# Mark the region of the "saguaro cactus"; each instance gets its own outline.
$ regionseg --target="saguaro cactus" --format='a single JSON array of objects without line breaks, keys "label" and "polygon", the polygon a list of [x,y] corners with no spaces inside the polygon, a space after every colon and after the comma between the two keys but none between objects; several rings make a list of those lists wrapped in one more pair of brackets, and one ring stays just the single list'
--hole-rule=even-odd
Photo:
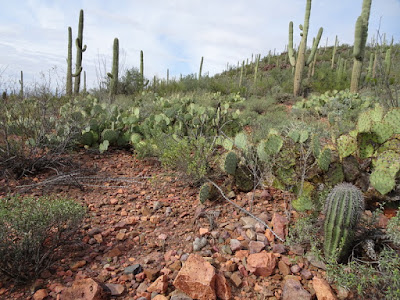
[{"label": "saguaro cactus", "polygon": [[332,54],[331,67],[332,70],[334,67],[335,60],[335,56],[338,44],[338,38],[336,34],[335,41],[335,42]]},{"label": "saguaro cactus", "polygon": [[243,76],[245,62],[243,59],[240,73],[239,86],[240,87],[242,86]]},{"label": "saguaro cactus", "polygon": [[203,59],[205,58],[201,57],[201,59],[199,73],[198,79],[200,80],[202,72],[203,63]]},{"label": "saguaro cactus", "polygon": [[365,51],[365,47],[368,35],[368,25],[370,13],[371,4],[372,0],[363,0],[362,11],[361,15],[357,18],[355,29],[355,37],[353,51],[354,60],[353,65],[352,75],[350,89],[351,92],[354,93],[358,92],[361,75],[362,67]]},{"label": "saguaro cactus", "polygon": [[288,50],[289,60],[292,66],[295,66],[294,83],[294,87],[293,91],[295,97],[300,95],[302,78],[303,76],[304,67],[309,65],[312,62],[320,40],[322,35],[323,30],[322,26],[319,30],[317,36],[314,41],[309,57],[305,60],[305,54],[307,46],[307,41],[309,25],[309,21],[311,8],[311,0],[307,0],[306,7],[305,17],[304,22],[304,26],[300,25],[299,27],[302,32],[300,34],[302,37],[299,48],[297,57],[296,59],[294,55],[293,42],[293,24],[292,20],[289,24],[289,41]]},{"label": "saguaro cactus", "polygon": [[116,91],[117,93],[118,77],[119,57],[119,42],[118,38],[114,38],[113,49],[113,56],[112,73],[107,73],[107,75],[111,78],[110,87],[110,100],[111,102],[115,99]]},{"label": "saguaro cactus", "polygon": [[21,79],[19,81],[21,87],[20,90],[20,97],[22,100],[24,96],[24,92],[23,79],[23,72],[21,69]]},{"label": "saguaro cactus", "polygon": [[257,80],[258,70],[259,66],[259,62],[261,55],[262,54],[257,54],[255,57],[255,65],[254,80],[254,84],[256,84]]},{"label": "saguaro cactus", "polygon": [[84,81],[83,88],[83,92],[85,95],[87,91],[86,84],[86,71],[84,71]]},{"label": "saguaro cactus", "polygon": [[84,18],[84,14],[83,10],[80,10],[79,22],[78,29],[78,36],[76,40],[76,46],[77,50],[76,59],[76,63],[74,89],[74,94],[79,94],[80,86],[80,76],[82,69],[82,55],[86,50],[86,45],[83,46],[83,36]]},{"label": "saguaro cactus", "polygon": [[67,63],[66,88],[66,94],[67,96],[71,96],[72,94],[72,31],[71,27],[68,27],[68,50]]},{"label": "saguaro cactus", "polygon": [[328,196],[325,203],[325,216],[326,214],[324,225],[324,252],[326,257],[334,257],[338,260],[344,259],[354,236],[354,229],[364,209],[364,199],[360,189],[349,183],[341,183],[334,187]]},{"label": "saguaro cactus", "polygon": [[148,79],[145,83],[144,74],[144,65],[143,52],[141,49],[140,56],[140,71],[139,86],[139,90],[142,91],[144,87],[146,87],[147,86],[149,82]]}]

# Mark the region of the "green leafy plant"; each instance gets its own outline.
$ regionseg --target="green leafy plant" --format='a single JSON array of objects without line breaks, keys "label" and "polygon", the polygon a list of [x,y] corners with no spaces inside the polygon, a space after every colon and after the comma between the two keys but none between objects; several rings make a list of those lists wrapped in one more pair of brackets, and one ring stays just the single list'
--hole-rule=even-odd
[{"label": "green leafy plant", "polygon": [[81,221],[85,213],[85,209],[80,205],[72,200],[66,199],[59,199],[46,197],[36,198],[23,198],[19,196],[13,196],[0,199],[0,271],[18,281],[28,281],[37,278],[39,274],[50,266],[58,250],[79,227]]}]

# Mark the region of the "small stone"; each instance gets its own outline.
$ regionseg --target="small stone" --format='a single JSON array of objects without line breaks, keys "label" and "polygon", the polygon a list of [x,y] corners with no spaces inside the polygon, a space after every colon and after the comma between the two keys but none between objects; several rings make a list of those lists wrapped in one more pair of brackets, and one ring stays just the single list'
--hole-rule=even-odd
[{"label": "small stone", "polygon": [[230,286],[229,286],[225,277],[222,273],[218,273],[216,274],[215,287],[215,291],[218,299],[225,300],[230,300],[232,295],[231,296],[231,291]]},{"label": "small stone", "polygon": [[316,294],[318,300],[335,300],[337,299],[332,290],[330,286],[326,280],[318,278],[319,277],[314,277],[312,281],[312,284]]},{"label": "small stone", "polygon": [[117,247],[116,247],[112,249],[106,254],[106,257],[112,257],[110,258],[121,256],[119,255],[123,255],[122,254],[121,250]]},{"label": "small stone", "polygon": [[148,288],[148,284],[145,282],[141,282],[141,284],[137,287],[136,291],[137,293],[141,293],[146,292]]},{"label": "small stone", "polygon": [[125,233],[123,232],[118,232],[117,236],[116,234],[116,239],[120,241],[123,241],[126,237]]},{"label": "small stone", "polygon": [[300,272],[301,269],[299,265],[296,264],[294,265],[290,268],[291,272],[295,274]]},{"label": "small stone", "polygon": [[207,228],[201,228],[199,229],[199,233],[202,237],[203,236],[207,234],[209,234],[209,229]]},{"label": "small stone", "polygon": [[234,252],[241,249],[242,246],[240,241],[236,239],[230,239],[230,250],[231,248],[232,252]]},{"label": "small stone", "polygon": [[273,272],[275,268],[276,264],[276,260],[275,256],[271,253],[266,253],[268,252],[264,251],[260,253],[250,254],[247,260],[247,269],[251,272],[258,276],[264,276],[262,277],[270,276]]},{"label": "small stone", "polygon": [[75,263],[73,265],[72,264],[70,268],[72,271],[76,271],[77,269],[82,267],[86,265],[87,261],[86,263],[86,260],[83,260],[79,261]]},{"label": "small stone", "polygon": [[282,244],[274,244],[272,247],[272,251],[275,253],[282,254],[286,252],[286,249],[284,245]]},{"label": "small stone", "polygon": [[302,256],[303,256],[305,252],[304,248],[300,245],[294,245],[290,247],[290,251],[297,255]]},{"label": "small stone", "polygon": [[124,286],[120,284],[107,283],[105,284],[110,291],[111,292],[111,296],[118,296],[122,295],[125,291],[125,287]]},{"label": "small stone", "polygon": [[249,239],[250,240],[256,240],[256,233],[253,231],[255,230],[249,229],[246,230],[246,235]]},{"label": "small stone", "polygon": [[99,228],[96,227],[91,229],[86,233],[90,236],[93,236],[97,234],[99,234],[103,231]]},{"label": "small stone", "polygon": [[242,283],[242,278],[241,280],[240,272],[234,272],[231,276],[230,278],[236,287],[240,287]]},{"label": "small stone", "polygon": [[119,204],[118,203],[118,199],[116,198],[111,198],[110,200],[110,204],[113,205]]},{"label": "small stone", "polygon": [[286,235],[286,226],[289,222],[287,218],[277,213],[274,213],[271,221],[273,228],[274,231],[280,238],[284,239]]},{"label": "small stone", "polygon": [[163,295],[156,295],[156,296],[151,299],[154,300],[168,300],[168,298],[167,298]]},{"label": "small stone", "polygon": [[98,282],[90,278],[75,280],[70,288],[65,288],[60,295],[60,300],[80,299],[85,300],[104,300],[109,299],[110,295],[110,290],[106,289]]},{"label": "small stone", "polygon": [[149,279],[149,281],[154,281],[159,273],[159,270],[157,269],[144,269],[144,271],[143,271],[147,279]]},{"label": "small stone", "polygon": [[124,274],[131,274],[136,275],[142,272],[143,270],[141,265],[139,264],[134,264],[134,265],[126,267],[124,270]]},{"label": "small stone", "polygon": [[289,275],[291,272],[289,266],[286,264],[281,260],[278,263],[278,268],[280,272],[283,276]]},{"label": "small stone", "polygon": [[204,237],[200,238],[197,237],[193,243],[193,251],[199,251],[206,246],[208,242],[207,238]]},{"label": "small stone", "polygon": [[93,236],[97,243],[101,244],[103,242],[103,238],[101,234],[96,234]]},{"label": "small stone", "polygon": [[311,300],[312,296],[308,291],[306,291],[298,280],[291,279],[287,279],[285,282],[282,293],[282,300]]},{"label": "small stone", "polygon": [[153,204],[153,210],[156,211],[163,207],[163,203],[159,201],[154,201]]},{"label": "small stone", "polygon": [[154,224],[158,224],[160,221],[160,217],[156,215],[152,215],[150,218],[150,222]]},{"label": "small stone", "polygon": [[193,300],[193,299],[181,291],[180,290],[176,290],[174,291],[169,295],[171,296],[170,300]]},{"label": "small stone", "polygon": [[230,191],[227,195],[227,196],[229,199],[233,199],[237,196],[236,195],[234,191]]},{"label": "small stone", "polygon": [[309,280],[313,277],[313,275],[310,270],[306,269],[303,269],[300,274],[301,274],[301,275],[304,279]]},{"label": "small stone", "polygon": [[254,228],[254,227],[258,222],[258,221],[251,217],[242,217],[241,216],[240,221],[243,226],[243,227],[248,228]]},{"label": "small stone", "polygon": [[33,296],[33,300],[41,300],[45,299],[48,295],[48,291],[45,289],[40,289],[36,291]]},{"label": "small stone", "polygon": [[322,261],[317,258],[313,253],[310,252],[306,254],[306,259],[314,266],[320,269],[325,270],[326,270],[326,264]]},{"label": "small stone", "polygon": [[168,286],[168,276],[166,275],[161,275],[147,288],[147,291],[151,293],[154,292],[156,292],[160,294],[165,294],[167,290]]},{"label": "small stone", "polygon": [[177,260],[172,263],[173,264],[168,265],[168,269],[169,268],[174,271],[179,271],[181,269],[182,265],[181,261]]},{"label": "small stone", "polygon": [[251,254],[258,253],[262,251],[265,247],[265,246],[264,242],[256,241],[250,241],[249,246],[250,255]]},{"label": "small stone", "polygon": [[215,290],[214,292],[215,284],[215,276],[216,276],[214,267],[202,257],[195,254],[191,254],[178,274],[175,279],[173,283],[175,287],[181,290],[189,296],[196,299],[205,300],[216,300]]},{"label": "small stone", "polygon": [[172,208],[171,207],[167,207],[165,210],[165,216],[167,216],[167,217],[171,215],[172,213]]}]

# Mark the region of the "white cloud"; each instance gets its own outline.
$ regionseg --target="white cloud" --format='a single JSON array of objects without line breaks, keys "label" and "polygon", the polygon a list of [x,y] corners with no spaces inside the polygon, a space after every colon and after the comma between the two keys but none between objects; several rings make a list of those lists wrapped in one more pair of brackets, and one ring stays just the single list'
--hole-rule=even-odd
[{"label": "white cloud", "polygon": [[[250,57],[252,53],[266,55],[269,50],[283,51],[288,39],[288,22],[294,21],[295,43],[300,41],[298,25],[304,22],[305,0],[255,0],[251,1],[237,0],[172,0],[168,1],[160,0],[135,1],[121,0],[111,1],[99,0],[63,1],[31,0],[12,2],[0,0],[3,8],[0,12],[0,64],[9,66],[7,72],[18,72],[23,69],[28,79],[42,71],[46,71],[56,65],[62,70],[66,69],[65,59],[67,54],[67,27],[71,25],[74,39],[77,33],[79,10],[84,8],[85,20],[83,38],[88,50],[83,54],[83,64],[88,74],[88,80],[90,84],[97,81],[95,67],[98,62],[98,55],[106,57],[109,68],[111,64],[113,38],[118,37],[120,42],[120,49],[125,50],[125,67],[139,66],[139,51],[144,50],[145,68],[145,75],[150,78],[154,75],[165,77],[167,68],[170,69],[171,76],[198,72],[200,57],[204,57],[203,72],[213,74],[220,72],[225,68],[227,62],[233,65]],[[337,34],[341,43],[353,44],[353,40],[355,20],[361,12],[362,0],[339,0],[335,1],[313,0],[310,22],[309,45],[320,27],[325,28],[321,42],[323,46],[328,36],[330,46]],[[375,33],[382,15],[381,32],[387,32],[389,36],[393,34],[396,40],[400,40],[400,30],[397,24],[400,14],[400,2],[396,0],[373,1],[370,24],[370,34]]]}]

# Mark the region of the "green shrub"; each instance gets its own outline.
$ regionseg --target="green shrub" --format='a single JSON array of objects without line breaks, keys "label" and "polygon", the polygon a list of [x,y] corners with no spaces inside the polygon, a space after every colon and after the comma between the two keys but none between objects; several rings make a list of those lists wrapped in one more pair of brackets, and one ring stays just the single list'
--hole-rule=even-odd
[{"label": "green shrub", "polygon": [[26,282],[31,280],[37,278],[39,274],[50,266],[54,258],[56,252],[62,245],[78,228],[86,210],[83,207],[72,200],[64,199],[58,199],[46,197],[36,198],[23,198],[19,196],[12,196],[12,197],[0,199],[0,271],[19,282]]},{"label": "green shrub", "polygon": [[362,299],[400,299],[400,255],[394,250],[386,247],[380,254],[376,264],[371,264],[363,263],[360,261],[353,261],[347,264],[339,264],[331,260],[327,265],[327,273],[328,279],[334,282],[338,285],[354,292]]}]

